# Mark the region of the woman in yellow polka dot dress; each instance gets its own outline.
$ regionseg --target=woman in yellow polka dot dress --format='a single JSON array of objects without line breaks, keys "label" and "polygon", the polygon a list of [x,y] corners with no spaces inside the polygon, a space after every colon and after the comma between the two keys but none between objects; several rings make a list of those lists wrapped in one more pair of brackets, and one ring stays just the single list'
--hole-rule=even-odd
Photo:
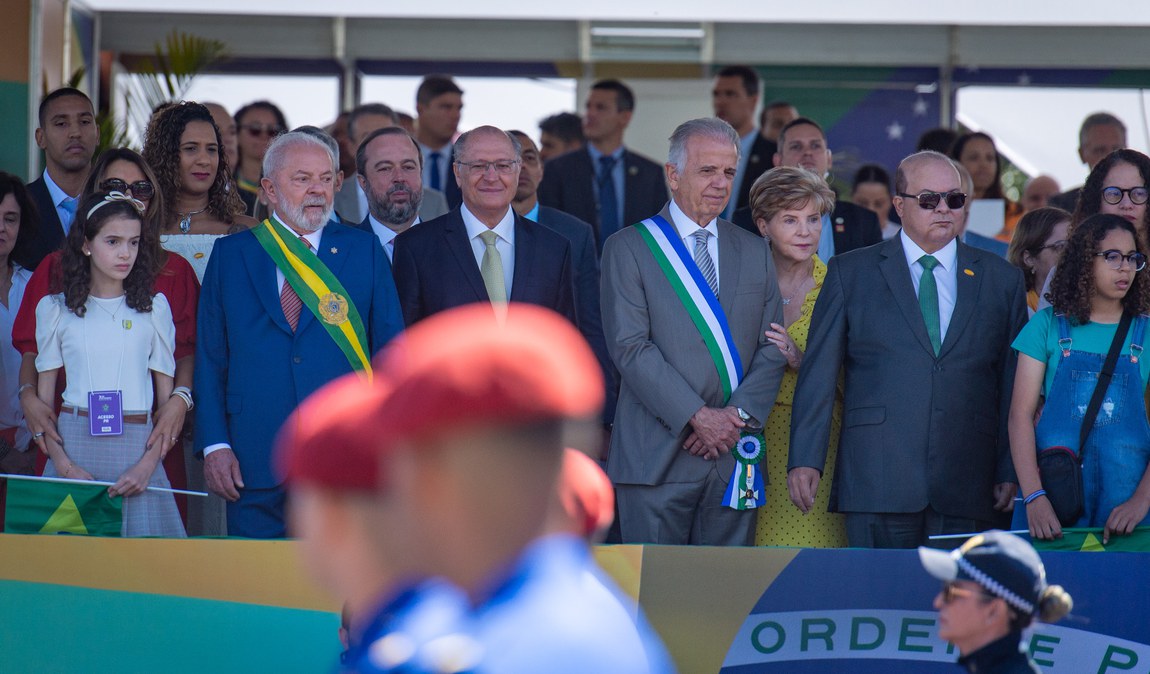
[{"label": "woman in yellow polka dot dress", "polygon": [[769,240],[784,307],[784,325],[773,324],[765,336],[786,356],[788,363],[775,403],[764,430],[767,449],[766,464],[766,505],[758,511],[755,541],[757,545],[819,547],[846,547],[844,516],[828,511],[840,428],[841,405],[837,403],[833,414],[826,473],[820,483],[828,487],[820,489],[813,508],[805,515],[790,501],[786,480],[786,472],[793,399],[799,369],[807,342],[812,312],[826,273],[826,266],[817,256],[823,217],[833,211],[835,196],[822,178],[802,168],[778,167],[764,174],[753,186],[749,197],[753,216],[759,231]]}]

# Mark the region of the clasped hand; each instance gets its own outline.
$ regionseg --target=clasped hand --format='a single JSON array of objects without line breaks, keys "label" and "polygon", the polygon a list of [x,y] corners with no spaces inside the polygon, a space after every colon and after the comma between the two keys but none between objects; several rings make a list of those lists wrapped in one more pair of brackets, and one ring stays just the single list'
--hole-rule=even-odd
[{"label": "clasped hand", "polygon": [[707,460],[715,460],[735,446],[739,439],[741,430],[745,425],[734,407],[712,408],[704,406],[697,411],[690,421],[692,432],[684,443],[684,448],[691,454]]}]

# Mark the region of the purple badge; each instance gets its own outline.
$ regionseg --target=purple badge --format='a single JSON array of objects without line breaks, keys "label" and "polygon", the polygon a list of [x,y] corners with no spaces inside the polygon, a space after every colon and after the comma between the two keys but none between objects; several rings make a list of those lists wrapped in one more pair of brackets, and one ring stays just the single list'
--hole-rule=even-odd
[{"label": "purple badge", "polygon": [[94,391],[89,393],[89,409],[90,432],[92,436],[107,436],[122,435],[123,429],[122,392],[118,390],[111,391]]}]

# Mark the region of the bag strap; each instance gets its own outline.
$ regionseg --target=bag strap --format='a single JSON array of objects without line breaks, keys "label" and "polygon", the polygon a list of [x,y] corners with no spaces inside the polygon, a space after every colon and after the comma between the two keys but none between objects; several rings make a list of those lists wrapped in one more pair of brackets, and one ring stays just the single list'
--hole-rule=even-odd
[{"label": "bag strap", "polygon": [[1133,318],[1131,314],[1124,312],[1115,334],[1101,371],[1094,391],[1086,412],[1080,434],[1079,442],[1078,461],[1081,466],[1083,462],[1087,439],[1092,429],[1104,395],[1112,378],[1119,353],[1124,342]]}]

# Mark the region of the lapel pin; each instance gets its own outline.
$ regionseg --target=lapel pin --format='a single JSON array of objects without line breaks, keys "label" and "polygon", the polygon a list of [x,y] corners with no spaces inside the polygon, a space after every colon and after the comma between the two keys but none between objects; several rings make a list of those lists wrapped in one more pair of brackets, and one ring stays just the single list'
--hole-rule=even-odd
[{"label": "lapel pin", "polygon": [[964,273],[968,276],[973,277],[976,275],[974,273],[971,269],[968,268],[964,269]]},{"label": "lapel pin", "polygon": [[338,252],[338,248],[336,247],[332,247],[330,250],[331,254],[337,254]]},{"label": "lapel pin", "polygon": [[638,175],[639,171],[638,167],[636,166],[630,166],[628,169],[628,174],[632,176],[634,176]]}]

